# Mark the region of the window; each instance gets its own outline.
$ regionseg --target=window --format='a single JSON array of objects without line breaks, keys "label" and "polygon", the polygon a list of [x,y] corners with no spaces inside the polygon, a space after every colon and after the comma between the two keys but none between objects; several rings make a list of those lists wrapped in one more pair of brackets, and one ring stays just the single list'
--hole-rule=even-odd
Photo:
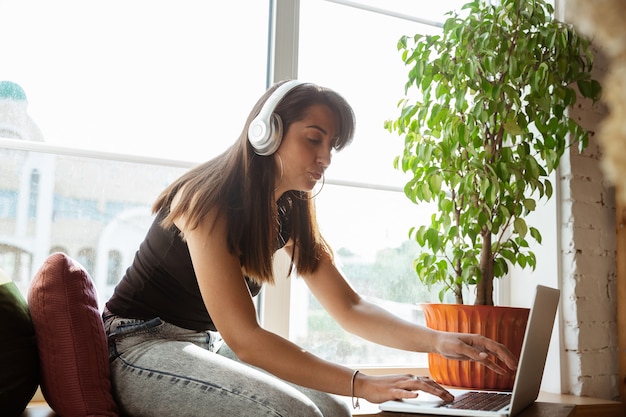
[{"label": "window", "polygon": [[[0,243],[14,241],[33,258],[28,265],[37,265],[52,248],[61,247],[87,267],[98,286],[101,301],[107,299],[135,252],[151,220],[148,208],[161,189],[193,163],[211,158],[230,145],[239,134],[250,109],[267,84],[270,52],[276,47],[267,43],[272,11],[299,3],[299,32],[290,37],[300,40],[295,51],[276,50],[276,62],[297,63],[297,77],[334,88],[354,106],[358,122],[354,145],[334,157],[323,192],[316,198],[322,231],[334,247],[338,261],[347,277],[364,295],[410,320],[421,319],[415,303],[437,298],[420,285],[409,267],[416,248],[407,238],[408,229],[430,213],[432,207],[412,205],[402,193],[404,174],[392,168],[392,161],[402,150],[402,140],[384,131],[382,122],[397,115],[396,103],[403,93],[404,68],[395,46],[400,35],[437,32],[444,11],[462,3],[458,1],[437,2],[424,7],[411,0],[376,1],[302,0],[208,2],[201,0],[153,2],[149,0],[96,2],[80,0],[9,0],[0,3],[0,15],[6,17],[0,28],[0,39],[15,39],[4,43],[0,79],[17,84],[24,92],[7,98],[0,110],[0,128],[15,137],[45,145],[33,152],[1,148],[0,221]],[[339,332],[297,279],[290,280],[291,314],[281,315],[292,338],[320,355],[354,363],[415,364],[420,358],[376,348]],[[28,228],[19,213],[27,212],[25,196],[20,194],[25,167],[37,167],[37,199],[39,228]],[[5,116],[19,111],[23,125]]]},{"label": "window", "polygon": [[113,286],[118,283],[121,276],[122,264],[121,266],[122,258],[120,252],[115,250],[111,250],[108,254],[108,258],[107,281],[107,285],[111,285]]},{"label": "window", "polygon": [[58,252],[69,253],[68,249],[66,247],[62,246],[52,246],[50,249],[49,254],[52,254]]},{"label": "window", "polygon": [[28,287],[33,270],[32,269],[32,255],[20,247],[4,243],[0,243],[0,267],[15,283],[18,288],[25,294]]},{"label": "window", "polygon": [[[256,99],[266,89],[270,1],[240,0],[217,2],[190,0],[183,2],[142,0],[101,2],[77,0],[10,0],[0,2],[2,53],[0,61],[0,138],[19,139],[21,143],[9,142],[0,148],[0,242],[20,249],[30,256],[30,261],[19,265],[11,259],[10,276],[28,281],[48,253],[58,247],[83,263],[96,281],[101,299],[106,299],[122,273],[107,269],[109,250],[119,253],[122,272],[129,263],[151,219],[149,208],[161,189],[193,164],[216,156],[234,141]],[[37,186],[29,196],[30,173],[35,168],[39,174]],[[37,218],[27,218],[36,210]]]},{"label": "window", "polygon": [[268,46],[269,1],[244,0],[224,1],[187,0],[183,2],[142,0],[97,2],[92,0],[9,0],[0,2],[2,53],[0,79],[17,83],[26,97],[12,110],[26,110],[29,118],[28,128],[6,126],[0,119],[0,132],[20,132],[21,139],[40,140],[50,144],[109,152],[183,160],[202,161],[220,152],[239,135],[243,123],[255,100],[265,90]]},{"label": "window", "polygon": [[75,256],[77,261],[86,269],[88,273],[92,276],[94,275],[95,261],[95,253],[94,249],[90,248],[81,248]]},{"label": "window", "polygon": [[12,190],[2,190],[0,193],[0,218],[8,219],[15,218],[16,214],[16,210],[17,192]]},{"label": "window", "polygon": [[[407,240],[408,221],[413,218],[417,221],[422,217],[431,215],[432,207],[416,207],[399,190],[364,190],[359,188],[333,185],[326,185],[316,200],[321,231],[334,249],[336,261],[343,273],[361,295],[409,321],[424,324],[423,315],[417,304],[426,301],[435,301],[437,292],[432,295],[427,288],[420,284],[412,267],[412,261],[419,249],[414,241]],[[301,279],[291,278],[291,309],[290,338],[308,350],[325,358],[353,364],[374,364],[386,366],[425,364],[425,355],[386,348],[366,341],[343,331],[318,304]]]},{"label": "window", "polygon": [[[169,183],[182,174],[185,168],[144,162],[133,162],[122,159],[111,160],[99,158],[50,154],[39,151],[7,151],[0,146],[0,178],[13,178],[5,185],[9,188],[19,186],[20,165],[14,162],[26,159],[37,159],[43,155],[54,157],[53,170],[41,170],[42,178],[52,178],[51,185],[40,195],[39,202],[50,202],[41,205],[35,222],[25,222],[21,217],[0,221],[0,266],[19,286],[25,296],[32,276],[50,253],[61,251],[76,259],[90,274],[97,286],[100,306],[109,298],[123,271],[130,263],[153,218],[150,209],[152,201],[165,184]],[[56,215],[65,209],[68,196],[72,196],[73,215]],[[41,144],[32,144],[45,151],[49,148]],[[77,166],[81,169],[82,175],[73,174]],[[96,199],[93,187],[94,183],[98,183]],[[97,182],[98,174],[107,181]],[[21,170],[28,170],[28,166],[22,166]],[[128,182],[131,177],[137,182]]]},{"label": "window", "polygon": [[35,169],[30,174],[29,194],[28,217],[32,219],[36,217],[37,212],[39,191],[40,175],[39,171]]},{"label": "window", "polygon": [[[412,204],[403,194],[404,174],[393,168],[393,159],[402,152],[403,142],[401,138],[386,132],[383,126],[385,120],[397,117],[396,104],[402,96],[406,71],[396,48],[397,41],[403,35],[436,33],[444,19],[444,12],[462,2],[438,3],[435,8],[417,7],[414,1],[372,1],[301,0],[300,7],[298,74],[300,79],[311,80],[336,89],[353,105],[357,120],[355,139],[351,146],[333,157],[333,163],[327,171],[327,184],[316,200],[321,230],[332,246],[344,274],[361,294],[405,319],[423,324],[423,316],[418,306],[420,302],[437,301],[438,289],[429,292],[418,280],[411,266],[419,249],[416,243],[408,240],[408,229],[421,224],[432,214],[433,206]],[[300,279],[291,281],[291,320],[289,324],[290,337],[305,348],[325,358],[355,364],[372,364],[392,366],[408,366],[425,365],[426,355],[406,352],[384,348],[347,334],[335,324],[309,293]]]}]

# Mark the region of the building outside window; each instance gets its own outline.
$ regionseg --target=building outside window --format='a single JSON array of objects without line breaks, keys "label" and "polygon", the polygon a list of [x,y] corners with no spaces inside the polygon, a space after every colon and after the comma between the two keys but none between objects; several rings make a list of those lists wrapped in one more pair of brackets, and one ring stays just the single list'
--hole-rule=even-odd
[{"label": "building outside window", "polygon": [[38,202],[39,189],[40,175],[39,171],[35,169],[31,172],[30,176],[29,191],[28,217],[32,219],[36,217]]}]

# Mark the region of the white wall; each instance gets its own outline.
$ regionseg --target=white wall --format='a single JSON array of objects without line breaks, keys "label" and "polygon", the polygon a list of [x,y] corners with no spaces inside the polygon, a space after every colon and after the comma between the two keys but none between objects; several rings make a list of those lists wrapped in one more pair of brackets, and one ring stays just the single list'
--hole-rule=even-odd
[{"label": "white wall", "polygon": [[[581,155],[575,146],[564,157],[555,180],[555,197],[528,220],[542,231],[543,244],[535,249],[538,267],[535,271],[513,271],[511,282],[503,281],[503,301],[515,306],[529,306],[532,300],[528,287],[540,283],[561,288],[561,302],[543,382],[542,390],[609,399],[619,399],[619,375],[617,330],[615,210],[614,191],[604,178],[600,164],[602,150],[593,136],[606,111],[601,105],[580,100],[570,114],[591,133],[588,147]],[[606,69],[601,54],[596,50],[595,75],[599,80]]]}]

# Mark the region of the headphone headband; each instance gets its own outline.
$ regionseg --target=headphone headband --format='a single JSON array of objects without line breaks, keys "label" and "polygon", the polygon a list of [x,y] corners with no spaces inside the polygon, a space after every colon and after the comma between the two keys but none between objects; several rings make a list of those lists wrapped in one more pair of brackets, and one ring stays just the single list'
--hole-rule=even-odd
[{"label": "headphone headband", "polygon": [[279,148],[282,138],[282,122],[279,116],[274,113],[276,107],[285,95],[294,88],[304,83],[297,80],[290,80],[279,86],[266,101],[259,113],[251,123],[248,129],[248,139],[257,154],[264,156],[272,155]]}]

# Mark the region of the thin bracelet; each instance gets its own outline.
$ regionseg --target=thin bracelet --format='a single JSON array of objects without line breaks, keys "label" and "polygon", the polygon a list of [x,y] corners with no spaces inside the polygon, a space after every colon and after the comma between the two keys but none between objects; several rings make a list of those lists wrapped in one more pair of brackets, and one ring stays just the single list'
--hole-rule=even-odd
[{"label": "thin bracelet", "polygon": [[356,376],[359,372],[359,370],[355,370],[353,374],[352,373],[351,384],[351,396],[353,409],[358,409],[360,408],[359,399],[358,397],[355,398],[354,384]]}]

